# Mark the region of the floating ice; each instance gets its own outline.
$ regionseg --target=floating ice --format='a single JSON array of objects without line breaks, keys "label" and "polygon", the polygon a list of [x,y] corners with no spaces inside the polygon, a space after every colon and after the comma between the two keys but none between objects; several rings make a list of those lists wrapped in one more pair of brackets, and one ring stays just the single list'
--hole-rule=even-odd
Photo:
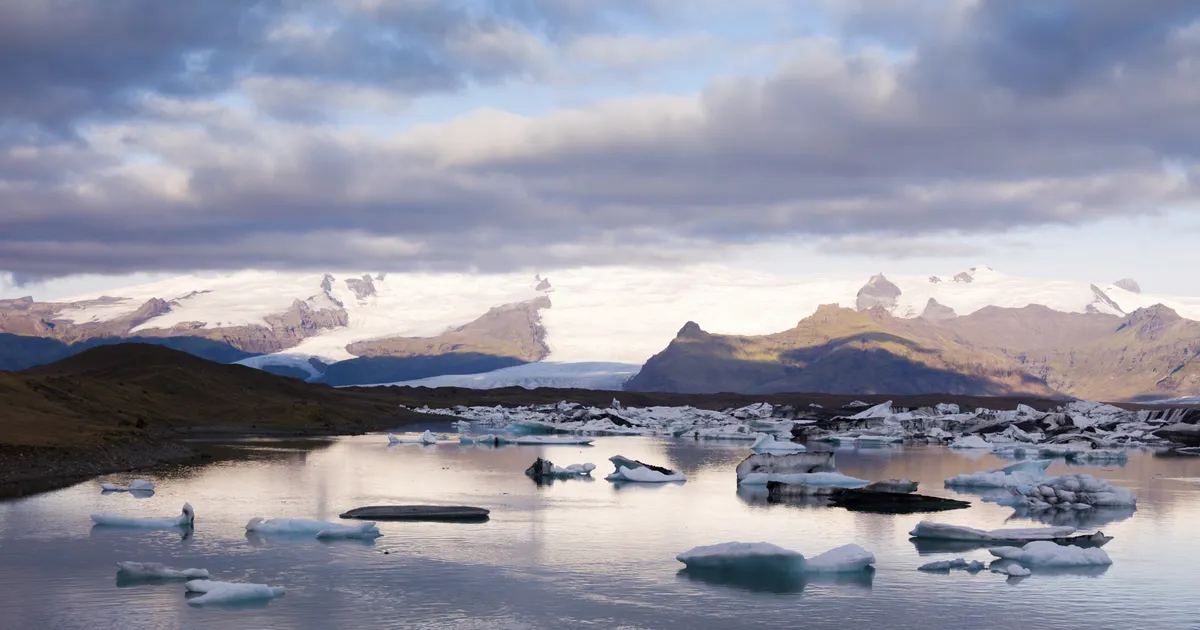
[{"label": "floating ice", "polygon": [[1111,485],[1107,481],[1084,474],[1067,474],[1056,477],[1042,479],[1009,487],[1010,496],[997,499],[985,499],[999,504],[1031,511],[1042,511],[1056,509],[1090,509],[1096,507],[1136,507],[1136,498],[1132,492],[1127,489]]},{"label": "floating ice", "polygon": [[1011,577],[1023,577],[1031,575],[1031,570],[1016,564],[1013,564],[1006,567],[1002,572]]},{"label": "floating ice", "polygon": [[539,435],[517,436],[508,437],[510,436],[496,435],[497,443],[502,444],[527,445],[590,445],[595,439],[570,436],[549,436]]},{"label": "floating ice", "polygon": [[191,568],[185,569],[178,569],[167,567],[160,563],[153,562],[147,563],[126,561],[117,563],[119,575],[123,577],[137,579],[205,579],[209,577],[208,570]]},{"label": "floating ice", "polygon": [[802,554],[770,543],[727,542],[708,546],[699,546],[677,555],[677,560],[683,563],[689,570],[792,574],[807,573],[845,573],[869,570],[875,561],[873,554],[854,544],[838,547],[807,560]]},{"label": "floating ice", "polygon": [[1111,565],[1112,561],[1106,552],[1099,548],[1086,548],[1074,546],[1064,546],[1048,541],[1033,541],[1022,547],[1004,547],[992,548],[988,550],[992,555],[1005,560],[1010,560],[1026,567],[1078,567]]},{"label": "floating ice", "polygon": [[224,604],[260,600],[268,600],[284,595],[284,587],[274,587],[263,584],[238,583],[209,580],[193,580],[185,584],[186,591],[203,594],[198,597],[188,598],[187,603],[193,605]]},{"label": "floating ice", "polygon": [[960,541],[1024,542],[1062,538],[1075,534],[1076,529],[1072,527],[1018,528],[983,530],[962,526],[944,524],[927,521],[922,521],[909,533],[910,537],[937,540]]},{"label": "floating ice", "polygon": [[388,434],[389,444],[421,444],[430,445],[435,444],[440,440],[431,431],[426,430],[418,438],[402,438],[392,433]]},{"label": "floating ice", "polygon": [[92,514],[91,518],[95,524],[103,526],[148,529],[171,529],[188,528],[194,526],[195,516],[192,505],[185,503],[179,516],[175,517],[155,518],[136,518],[107,514]]},{"label": "floating ice", "polygon": [[548,477],[561,478],[565,478],[585,476],[589,476],[596,467],[593,463],[572,464],[565,467],[561,467],[554,464],[550,461],[539,457],[535,461],[525,472],[526,475],[535,479],[535,480]]},{"label": "floating ice", "polygon": [[751,446],[751,450],[757,452],[772,452],[777,453],[781,452],[794,453],[806,452],[806,447],[800,444],[788,441],[777,441],[774,436],[763,433],[758,435],[757,439]]},{"label": "floating ice", "polygon": [[887,479],[873,482],[864,487],[863,490],[868,490],[882,492],[907,494],[916,492],[920,482],[915,482],[905,478],[903,479]]},{"label": "floating ice", "polygon": [[146,491],[154,491],[155,485],[151,482],[140,479],[135,479],[126,486],[119,485],[103,482],[100,483],[103,492],[123,492]]},{"label": "floating ice", "polygon": [[262,517],[255,517],[250,519],[246,526],[246,532],[269,535],[304,535],[330,539],[343,538],[369,539],[379,537],[380,533],[374,522],[366,522],[350,525],[306,519],[286,518],[263,519]]},{"label": "floating ice", "polygon": [[1015,463],[999,468],[968,474],[960,474],[945,480],[945,487],[962,488],[981,488],[985,489],[1010,488],[1031,484],[1045,477],[1045,470],[1053,462],[1049,460],[1030,460]]},{"label": "floating ice", "polygon": [[619,481],[647,483],[683,482],[687,480],[686,476],[681,473],[665,468],[653,466],[618,455],[608,459],[614,464],[615,472],[606,477],[607,481],[621,482]]},{"label": "floating ice", "polygon": [[957,559],[931,562],[917,568],[919,571],[930,572],[949,572],[952,570],[964,570],[971,573],[977,573],[983,571],[986,567],[985,563],[977,560],[969,562],[962,558],[955,558]]},{"label": "floating ice", "polygon": [[948,445],[951,449],[991,449],[995,446],[977,435],[968,435],[955,440]]},{"label": "floating ice", "polygon": [[882,418],[886,418],[895,414],[892,405],[892,401],[890,400],[885,402],[868,408],[850,417],[850,419],[855,420]]},{"label": "floating ice", "polygon": [[869,481],[848,476],[838,472],[815,472],[813,473],[752,473],[747,475],[740,481],[740,485],[753,485],[764,486],[770,482],[777,482],[787,484],[801,484],[809,486],[829,486],[843,488],[858,488],[868,485]]},{"label": "floating ice", "polygon": [[785,474],[823,472],[834,471],[833,463],[834,457],[831,452],[808,452],[804,453],[756,453],[749,456],[736,466],[736,475],[740,485],[749,474]]}]

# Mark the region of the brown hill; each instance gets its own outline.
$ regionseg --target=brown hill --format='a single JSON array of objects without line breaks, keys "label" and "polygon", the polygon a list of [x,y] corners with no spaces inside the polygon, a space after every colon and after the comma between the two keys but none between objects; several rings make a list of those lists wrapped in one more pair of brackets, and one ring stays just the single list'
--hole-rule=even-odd
[{"label": "brown hill", "polygon": [[828,305],[787,332],[755,337],[708,334],[690,322],[661,354],[655,355],[627,386],[637,391],[710,392],[728,391],[749,392],[815,391],[847,393],[1018,395],[1064,396],[1105,400],[1148,400],[1189,396],[1200,392],[1200,322],[1187,321],[1162,305],[1139,310],[1124,318],[1096,313],[1063,313],[1038,305],[1017,309],[989,307],[963,317],[898,319],[877,308],[864,313]]},{"label": "brown hill", "polygon": [[132,343],[97,347],[55,363],[20,372],[0,372],[0,480],[44,475],[46,467],[66,467],[68,474],[97,474],[105,469],[122,468],[188,452],[174,441],[185,436],[208,433],[328,434],[353,433],[392,427],[424,418],[398,408],[394,397],[383,390],[342,391],[326,385],[311,384],[237,365],[218,364],[157,345]]}]

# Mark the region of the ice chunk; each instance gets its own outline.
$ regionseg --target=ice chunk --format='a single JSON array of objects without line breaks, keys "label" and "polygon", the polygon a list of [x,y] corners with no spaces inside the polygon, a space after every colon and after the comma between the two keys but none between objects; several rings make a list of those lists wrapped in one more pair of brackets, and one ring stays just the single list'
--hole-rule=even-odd
[{"label": "ice chunk", "polygon": [[1009,488],[1010,496],[997,499],[985,499],[999,504],[1032,511],[1042,511],[1054,509],[1089,509],[1097,507],[1136,507],[1136,498],[1130,490],[1112,485],[1106,481],[1086,474],[1067,474],[1056,477],[1043,479]]},{"label": "ice chunk", "polygon": [[786,474],[834,471],[833,461],[834,457],[832,452],[780,453],[756,453],[751,455],[737,465],[736,472],[739,485],[749,474]]},{"label": "ice chunk", "polygon": [[589,476],[596,467],[593,463],[572,464],[565,467],[561,467],[554,464],[550,461],[539,457],[535,461],[525,472],[526,475],[531,477],[536,480],[548,477],[565,478],[583,476]]},{"label": "ice chunk", "polygon": [[187,603],[193,605],[222,604],[261,600],[268,600],[284,595],[284,587],[274,587],[263,584],[238,583],[209,580],[193,580],[185,584],[186,591],[203,594],[198,597],[188,598]]},{"label": "ice chunk", "polygon": [[856,420],[866,419],[885,418],[894,415],[892,407],[892,401],[890,400],[885,402],[868,408],[850,417],[849,419]]},{"label": "ice chunk", "polygon": [[999,488],[1013,488],[1030,484],[1045,478],[1045,469],[1053,462],[1050,460],[1028,460],[1014,463],[1000,468],[968,474],[960,474],[945,480],[945,487],[994,489]]},{"label": "ice chunk", "polygon": [[1111,565],[1112,561],[1106,552],[1098,547],[1086,548],[1074,546],[1064,546],[1048,541],[1033,541],[1022,547],[1001,547],[988,549],[989,553],[999,558],[1013,561],[1025,567],[1078,567]]},{"label": "ice chunk", "polygon": [[647,464],[618,455],[608,459],[614,464],[615,472],[606,477],[606,480],[617,482],[622,481],[644,483],[682,482],[687,480],[686,476],[674,470]]},{"label": "ice chunk", "polygon": [[255,517],[250,519],[246,526],[246,532],[269,535],[298,535],[315,536],[319,538],[374,538],[381,535],[374,522],[367,522],[350,525],[307,519],[285,518],[264,519],[260,517]]},{"label": "ice chunk", "polygon": [[902,479],[887,479],[878,481],[871,483],[863,488],[865,490],[892,493],[906,494],[915,492],[918,488],[919,482],[914,482],[906,478]]},{"label": "ice chunk", "polygon": [[388,434],[389,444],[422,444],[429,445],[436,444],[440,439],[427,429],[419,437],[413,438],[403,438],[391,433]]},{"label": "ice chunk", "polygon": [[1023,577],[1031,575],[1031,570],[1016,564],[1013,564],[1006,567],[1003,571],[1003,573],[1011,577]]},{"label": "ice chunk", "polygon": [[800,484],[810,486],[831,486],[843,488],[858,488],[868,485],[869,481],[848,476],[838,472],[816,472],[812,473],[796,473],[792,474],[770,473],[752,473],[746,476],[740,481],[740,485],[755,485],[764,486],[770,482],[777,482],[787,484]]},{"label": "ice chunk", "polygon": [[874,555],[857,545],[851,544],[836,548],[807,560],[798,552],[765,542],[751,543],[731,542],[696,547],[676,556],[690,570],[789,574],[812,573],[848,573],[868,570],[875,561]]},{"label": "ice chunk", "polygon": [[772,436],[764,433],[758,435],[758,437],[751,446],[751,450],[757,452],[776,452],[801,453],[807,451],[806,447],[800,444],[788,441],[778,441]]},{"label": "ice chunk", "polygon": [[117,562],[119,577],[138,579],[205,579],[209,577],[208,570],[191,568],[185,569],[178,569],[167,567],[160,563],[153,562],[147,563],[126,561],[128,562]]},{"label": "ice chunk", "polygon": [[102,491],[108,492],[152,491],[156,488],[152,482],[140,479],[135,479],[126,486],[119,485],[103,482],[101,482]]},{"label": "ice chunk", "polygon": [[179,516],[175,517],[153,518],[136,518],[107,514],[92,514],[91,518],[95,524],[103,526],[148,529],[172,529],[189,528],[194,526],[195,514],[191,504],[185,503]]},{"label": "ice chunk", "polygon": [[983,562],[976,560],[969,563],[964,558],[957,558],[953,560],[934,561],[918,567],[918,571],[931,572],[948,572],[952,570],[964,570],[971,573],[977,573],[982,571],[987,567]]},{"label": "ice chunk", "polygon": [[1072,527],[1016,528],[989,530],[982,530],[968,527],[938,523],[927,521],[922,521],[908,534],[914,538],[955,541],[1025,542],[1068,537],[1077,531]]},{"label": "ice chunk", "polygon": [[991,449],[995,446],[977,435],[968,435],[955,440],[948,445],[951,449]]}]

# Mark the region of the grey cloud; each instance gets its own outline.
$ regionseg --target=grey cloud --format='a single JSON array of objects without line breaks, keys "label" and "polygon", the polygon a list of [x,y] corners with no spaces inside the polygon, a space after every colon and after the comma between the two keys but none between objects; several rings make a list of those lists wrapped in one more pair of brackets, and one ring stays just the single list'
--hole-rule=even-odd
[{"label": "grey cloud", "polygon": [[[203,267],[418,267],[495,269],[581,262],[666,263],[724,247],[802,234],[826,238],[826,248],[915,238],[928,244],[939,234],[980,233],[1049,224],[1071,225],[1174,206],[1195,207],[1198,165],[1200,141],[1200,38],[1179,35],[1193,17],[1184,4],[1171,1],[1142,6],[1141,25],[1124,25],[1121,1],[1106,4],[1074,25],[980,1],[953,19],[919,20],[911,57],[900,62],[872,51],[851,52],[834,42],[797,45],[798,56],[768,78],[716,79],[697,99],[648,97],[534,118],[489,114],[382,139],[319,123],[321,109],[356,107],[355,97],[344,93],[326,103],[293,105],[333,85],[353,86],[368,101],[394,73],[352,62],[361,49],[295,65],[295,77],[282,61],[311,55],[314,40],[304,29],[294,30],[292,47],[273,48],[265,74],[238,84],[285,120],[257,118],[213,103],[164,97],[139,101],[140,118],[96,130],[90,146],[60,142],[42,155],[0,147],[0,224],[0,268],[41,275]],[[376,11],[385,26],[408,10],[414,30],[444,38],[517,33],[518,38],[489,40],[520,66],[536,56],[506,19],[537,25],[541,4],[532,3],[463,22],[440,4],[344,1],[347,10]],[[564,33],[600,28],[606,17],[565,2],[581,14],[556,14]],[[434,63],[457,69],[469,47],[422,49]],[[1002,55],[1005,47],[1037,49],[1048,69],[1025,71],[1022,55]],[[125,151],[155,156],[162,163],[115,166],[104,162]],[[1067,15],[1085,5],[1064,1],[1036,3]],[[56,160],[73,165],[71,174],[54,177],[47,165]]]}]

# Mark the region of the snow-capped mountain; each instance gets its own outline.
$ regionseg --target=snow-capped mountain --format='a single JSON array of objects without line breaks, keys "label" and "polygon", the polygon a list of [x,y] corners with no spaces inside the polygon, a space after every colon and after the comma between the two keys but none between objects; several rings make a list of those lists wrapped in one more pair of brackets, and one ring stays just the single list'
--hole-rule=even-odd
[{"label": "snow-capped mountain", "polygon": [[[1188,319],[1200,319],[1200,298],[1143,294],[1131,280],[1103,284],[1010,276],[983,266],[937,276],[857,275],[787,276],[709,265],[666,270],[614,267],[561,270],[544,277],[522,274],[374,273],[296,273],[249,271],[226,274],[197,274],[49,303],[29,300],[0,300],[0,332],[54,338],[70,344],[95,337],[201,337],[258,355],[242,361],[254,367],[276,367],[307,378],[321,377],[328,365],[355,360],[470,353],[514,359],[506,364],[441,365],[372,378],[364,364],[340,384],[405,381],[441,374],[464,374],[541,360],[560,365],[593,362],[640,365],[672,341],[683,322],[697,321],[709,332],[758,336],[789,329],[824,303],[865,310],[876,307],[900,318],[943,318],[967,315],[988,306],[1020,308],[1035,303],[1062,312],[1123,315],[1160,302]],[[535,378],[548,378],[543,369]]]}]

